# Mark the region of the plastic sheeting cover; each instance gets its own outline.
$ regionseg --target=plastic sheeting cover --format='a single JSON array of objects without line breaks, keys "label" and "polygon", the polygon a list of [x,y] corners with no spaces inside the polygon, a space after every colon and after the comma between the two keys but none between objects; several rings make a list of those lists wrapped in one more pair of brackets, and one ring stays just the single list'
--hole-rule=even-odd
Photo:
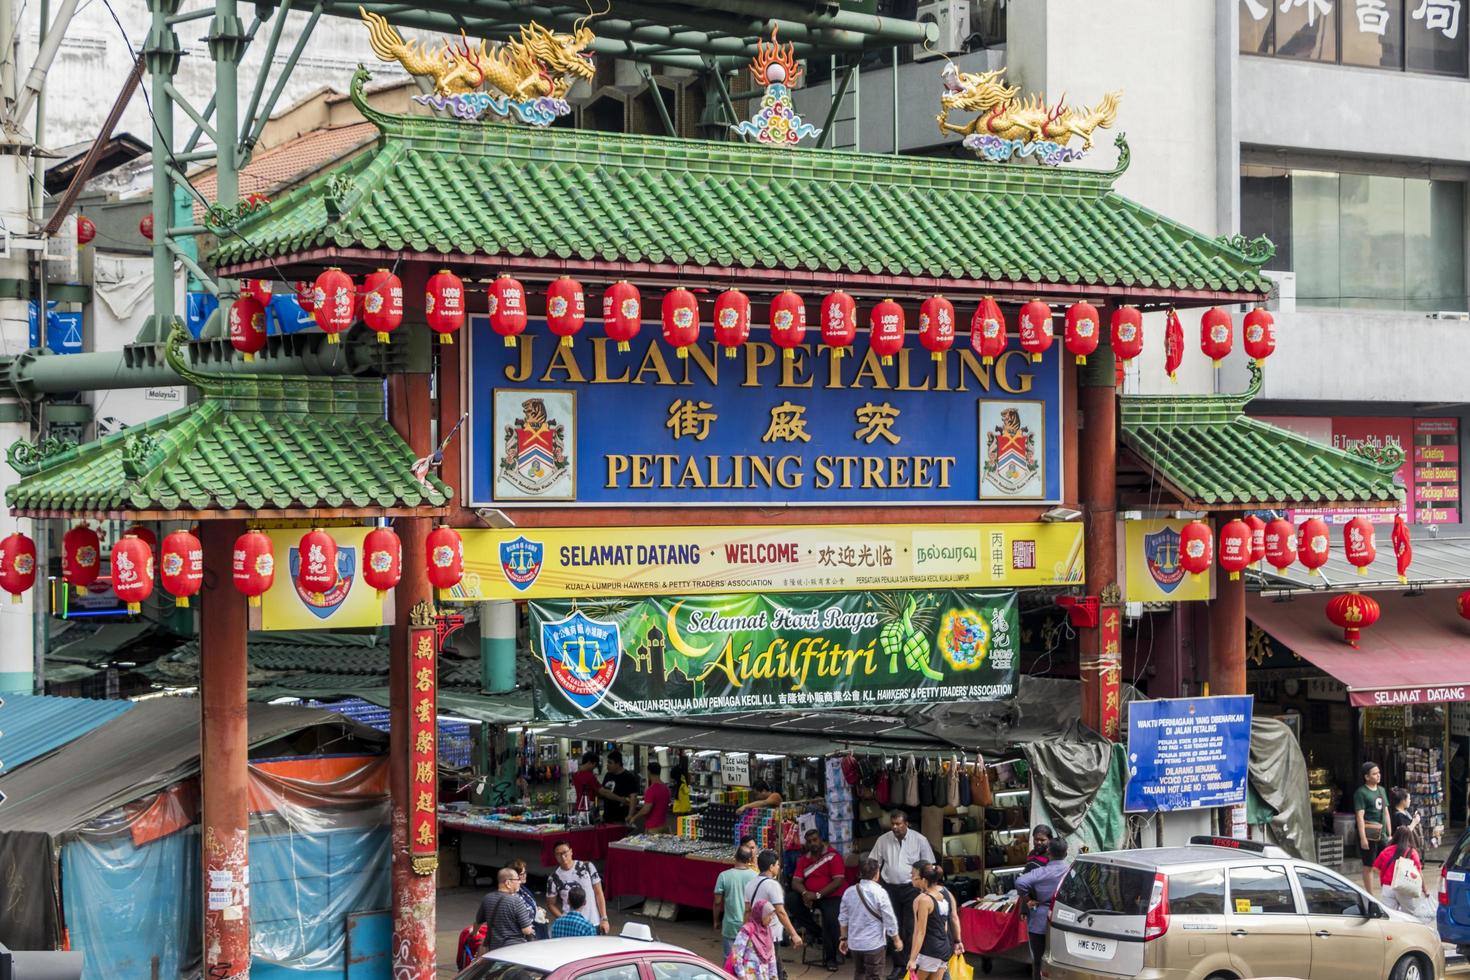
[{"label": "plastic sheeting cover", "polygon": [[1123,839],[1124,816],[1122,811],[1123,793],[1124,749],[1079,726],[1061,738],[1026,743],[1021,747],[1032,770],[1032,781],[1057,831],[1069,837],[1086,837],[1089,848],[1106,850],[1116,848]]},{"label": "plastic sheeting cover", "polygon": [[1276,812],[1268,823],[1273,841],[1296,858],[1312,861],[1316,858],[1306,761],[1290,728],[1277,718],[1253,717],[1249,761],[1249,778],[1251,785],[1265,803]]}]

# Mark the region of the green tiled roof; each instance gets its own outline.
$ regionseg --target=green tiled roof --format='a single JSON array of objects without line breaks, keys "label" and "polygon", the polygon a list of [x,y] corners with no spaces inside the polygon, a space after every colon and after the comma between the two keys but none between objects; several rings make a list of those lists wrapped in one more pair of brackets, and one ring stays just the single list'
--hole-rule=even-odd
[{"label": "green tiled roof", "polygon": [[1268,241],[1215,240],[1119,196],[1111,187],[1127,163],[1127,146],[1119,137],[1120,166],[1100,172],[569,130],[486,124],[377,112],[360,97],[366,72],[360,69],[353,83],[354,101],[383,134],[376,148],[304,184],[243,221],[213,254],[219,267],[276,260],[320,248],[379,250],[437,255],[502,256],[725,268],[922,277],[1005,285],[1077,284],[1119,293],[1141,288],[1265,295],[1272,285],[1258,270],[1272,250]]},{"label": "green tiled roof", "polygon": [[1252,365],[1252,383],[1244,394],[1219,396],[1123,396],[1121,441],[1184,503],[1212,510],[1365,504],[1386,506],[1403,499],[1404,489],[1395,484],[1394,477],[1402,461],[1402,451],[1373,456],[1336,449],[1244,415],[1244,408],[1260,391],[1261,373]]},{"label": "green tiled roof", "polygon": [[172,369],[200,389],[203,400],[173,413],[82,446],[48,454],[21,443],[10,449],[9,460],[24,478],[7,491],[6,501],[14,511],[45,516],[158,512],[257,512],[262,516],[284,516],[307,511],[344,510],[370,513],[445,505],[451,494],[437,478],[423,484],[411,473],[414,455],[383,416],[382,381],[345,378],[326,379],[289,376],[222,379],[192,371],[183,354],[184,332],[176,330],[165,349]]}]

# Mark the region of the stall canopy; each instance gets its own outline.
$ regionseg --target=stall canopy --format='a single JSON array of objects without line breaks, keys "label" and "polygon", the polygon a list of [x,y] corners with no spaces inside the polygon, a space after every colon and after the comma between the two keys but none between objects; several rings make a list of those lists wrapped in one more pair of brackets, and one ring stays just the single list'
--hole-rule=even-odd
[{"label": "stall canopy", "polygon": [[[0,717],[0,763],[6,772],[12,772],[25,763],[42,756],[110,721],[133,707],[130,701],[19,695],[5,698],[3,713]],[[8,816],[8,811],[0,818],[3,822]]]},{"label": "stall canopy", "polygon": [[1378,626],[1362,630],[1358,649],[1345,643],[1342,629],[1329,623],[1325,610],[1329,596],[1299,596],[1283,603],[1256,596],[1248,597],[1247,617],[1286,647],[1346,685],[1351,704],[1359,707],[1381,705],[1416,705],[1470,700],[1470,630],[1457,614],[1455,602],[1441,594],[1376,593],[1382,612]]},{"label": "stall canopy", "polygon": [[[1346,559],[1341,549],[1334,548],[1324,566],[1314,575],[1298,563],[1278,571],[1267,564],[1257,573],[1251,573],[1250,587],[1275,595],[1321,592],[1392,590],[1403,588],[1397,577],[1397,559],[1387,540],[1388,528],[1379,525],[1376,557],[1362,576]],[[1418,589],[1463,589],[1470,586],[1470,537],[1430,537],[1416,531],[1418,535],[1412,542],[1413,552],[1412,563],[1406,574],[1409,586]]]}]

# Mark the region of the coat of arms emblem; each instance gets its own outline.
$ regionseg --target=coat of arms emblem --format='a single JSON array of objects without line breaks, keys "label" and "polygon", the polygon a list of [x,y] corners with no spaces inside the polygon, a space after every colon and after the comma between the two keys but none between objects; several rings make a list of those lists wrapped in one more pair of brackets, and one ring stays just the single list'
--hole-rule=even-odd
[{"label": "coat of arms emblem", "polygon": [[542,624],[541,631],[542,654],[551,683],[577,708],[585,712],[591,711],[608,695],[616,677],[622,653],[620,631],[618,623],[594,620],[577,610],[562,620]]},{"label": "coat of arms emblem", "polygon": [[1000,423],[986,433],[984,479],[1005,494],[1020,494],[1039,472],[1040,466],[1036,453],[1036,439],[1030,428],[1022,424],[1021,412],[1014,408],[1004,408],[1000,414]]},{"label": "coat of arms emblem", "polygon": [[1146,566],[1150,576],[1164,594],[1172,593],[1184,579],[1185,571],[1180,562],[1180,534],[1172,528],[1165,527],[1157,531],[1143,536],[1143,550]]},{"label": "coat of arms emblem", "polygon": [[528,398],[521,402],[521,413],[503,430],[503,454],[500,464],[501,478],[527,495],[537,495],[547,490],[568,470],[569,464],[566,448],[566,432],[563,424],[549,415],[545,400],[541,398]]}]

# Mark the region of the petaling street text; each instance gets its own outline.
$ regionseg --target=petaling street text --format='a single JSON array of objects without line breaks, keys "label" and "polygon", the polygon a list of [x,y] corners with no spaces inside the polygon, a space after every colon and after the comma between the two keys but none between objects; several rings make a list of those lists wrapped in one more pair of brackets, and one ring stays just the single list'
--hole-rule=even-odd
[{"label": "petaling street text", "polygon": [[956,456],[892,456],[818,455],[809,462],[802,455],[686,455],[674,453],[605,454],[606,488],[657,489],[700,489],[801,488],[809,477],[815,489],[948,489]]}]

